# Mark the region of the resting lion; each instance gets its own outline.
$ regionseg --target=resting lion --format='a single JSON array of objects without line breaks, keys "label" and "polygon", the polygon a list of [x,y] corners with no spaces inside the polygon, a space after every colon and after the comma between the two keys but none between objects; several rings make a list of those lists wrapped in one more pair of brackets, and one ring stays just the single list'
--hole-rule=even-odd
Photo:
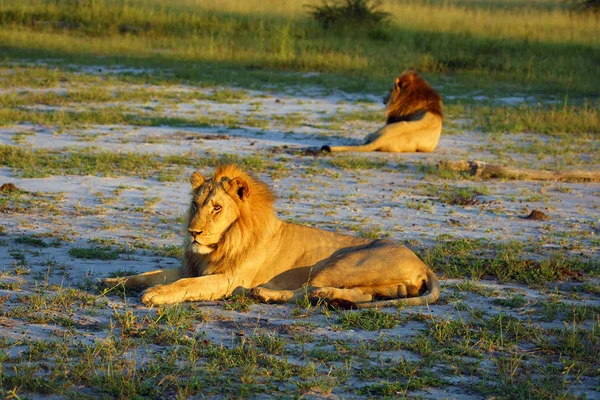
[{"label": "resting lion", "polygon": [[334,152],[350,151],[361,152],[379,151],[384,152],[433,152],[438,144],[442,128],[442,100],[439,94],[422,78],[414,70],[406,70],[396,80],[394,86],[383,100],[386,105],[386,125],[382,128],[366,137],[363,145],[349,146],[322,146],[321,151]]},{"label": "resting lion", "polygon": [[198,172],[191,174],[192,200],[188,213],[188,233],[184,241],[184,256],[181,268],[154,271],[133,276],[104,279],[104,285],[113,286],[123,281],[127,288],[147,288],[141,296],[144,304],[166,304],[187,301],[220,299],[246,289],[254,296],[264,302],[293,302],[304,297],[323,299],[340,306],[356,306],[361,308],[401,304],[412,305],[433,304],[440,296],[440,285],[436,276],[410,249],[388,240],[376,240],[344,235],[282,221],[277,218],[273,210],[274,196],[267,185],[255,179],[235,166],[230,165],[217,168],[214,178],[206,179]]}]

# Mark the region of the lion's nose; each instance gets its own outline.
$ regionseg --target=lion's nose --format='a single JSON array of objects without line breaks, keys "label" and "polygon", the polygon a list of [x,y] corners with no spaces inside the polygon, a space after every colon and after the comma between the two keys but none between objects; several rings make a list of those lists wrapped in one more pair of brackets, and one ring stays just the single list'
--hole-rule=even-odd
[{"label": "lion's nose", "polygon": [[192,235],[195,239],[197,235],[201,235],[203,232],[204,231],[199,231],[190,229],[188,230],[191,235]]}]

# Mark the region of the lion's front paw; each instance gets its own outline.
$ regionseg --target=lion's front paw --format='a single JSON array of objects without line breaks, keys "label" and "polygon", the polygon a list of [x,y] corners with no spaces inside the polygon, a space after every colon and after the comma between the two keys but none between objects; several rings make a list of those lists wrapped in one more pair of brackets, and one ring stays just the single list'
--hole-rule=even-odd
[{"label": "lion's front paw", "polygon": [[177,302],[173,297],[170,292],[172,292],[164,285],[158,285],[147,289],[142,293],[141,300],[145,305],[154,305],[169,304]]}]

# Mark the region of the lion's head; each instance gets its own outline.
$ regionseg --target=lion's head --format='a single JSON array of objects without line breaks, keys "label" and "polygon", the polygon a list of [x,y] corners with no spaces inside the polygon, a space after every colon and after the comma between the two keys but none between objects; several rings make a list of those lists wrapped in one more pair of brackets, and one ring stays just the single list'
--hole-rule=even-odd
[{"label": "lion's head", "polygon": [[273,209],[274,197],[267,185],[255,179],[245,172],[232,165],[218,167],[213,178],[206,179],[198,172],[194,172],[190,178],[192,189],[192,201],[188,212],[187,227],[186,251],[198,255],[204,255],[210,258],[212,263],[223,263],[239,257],[251,246],[259,242],[263,236],[271,233],[274,229],[276,219]]},{"label": "lion's head", "polygon": [[383,101],[386,106],[386,124],[397,122],[411,120],[417,114],[425,112],[429,112],[442,117],[442,100],[440,95],[422,78],[413,70],[406,70],[398,77],[388,95],[383,98]]}]

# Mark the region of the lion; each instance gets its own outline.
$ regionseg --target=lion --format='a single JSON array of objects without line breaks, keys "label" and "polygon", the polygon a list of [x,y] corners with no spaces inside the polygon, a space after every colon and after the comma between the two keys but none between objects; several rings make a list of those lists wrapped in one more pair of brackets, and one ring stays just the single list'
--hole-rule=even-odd
[{"label": "lion", "polygon": [[119,278],[108,278],[103,281],[103,286],[116,286],[122,282],[126,288],[145,289],[140,300],[147,305],[171,304],[187,301],[214,300],[249,291],[251,295],[264,302],[294,302],[307,296],[314,301],[322,300],[338,306],[363,308],[396,305],[426,305],[435,303],[439,297],[441,288],[435,273],[409,249],[392,241],[349,236],[283,221],[276,217],[274,209],[274,194],[267,185],[232,164],[217,168],[213,177],[206,180],[198,171],[190,176],[192,202],[187,213],[187,231],[183,245],[183,259],[180,268],[160,270]]},{"label": "lion", "polygon": [[441,134],[443,117],[442,110],[442,98],[430,85],[413,70],[405,70],[396,80],[394,86],[383,100],[386,105],[386,125],[382,128],[366,137],[363,145],[347,146],[323,146],[321,150],[327,152],[341,152],[345,151],[366,152],[376,151],[387,152],[433,152],[437,145]]}]

